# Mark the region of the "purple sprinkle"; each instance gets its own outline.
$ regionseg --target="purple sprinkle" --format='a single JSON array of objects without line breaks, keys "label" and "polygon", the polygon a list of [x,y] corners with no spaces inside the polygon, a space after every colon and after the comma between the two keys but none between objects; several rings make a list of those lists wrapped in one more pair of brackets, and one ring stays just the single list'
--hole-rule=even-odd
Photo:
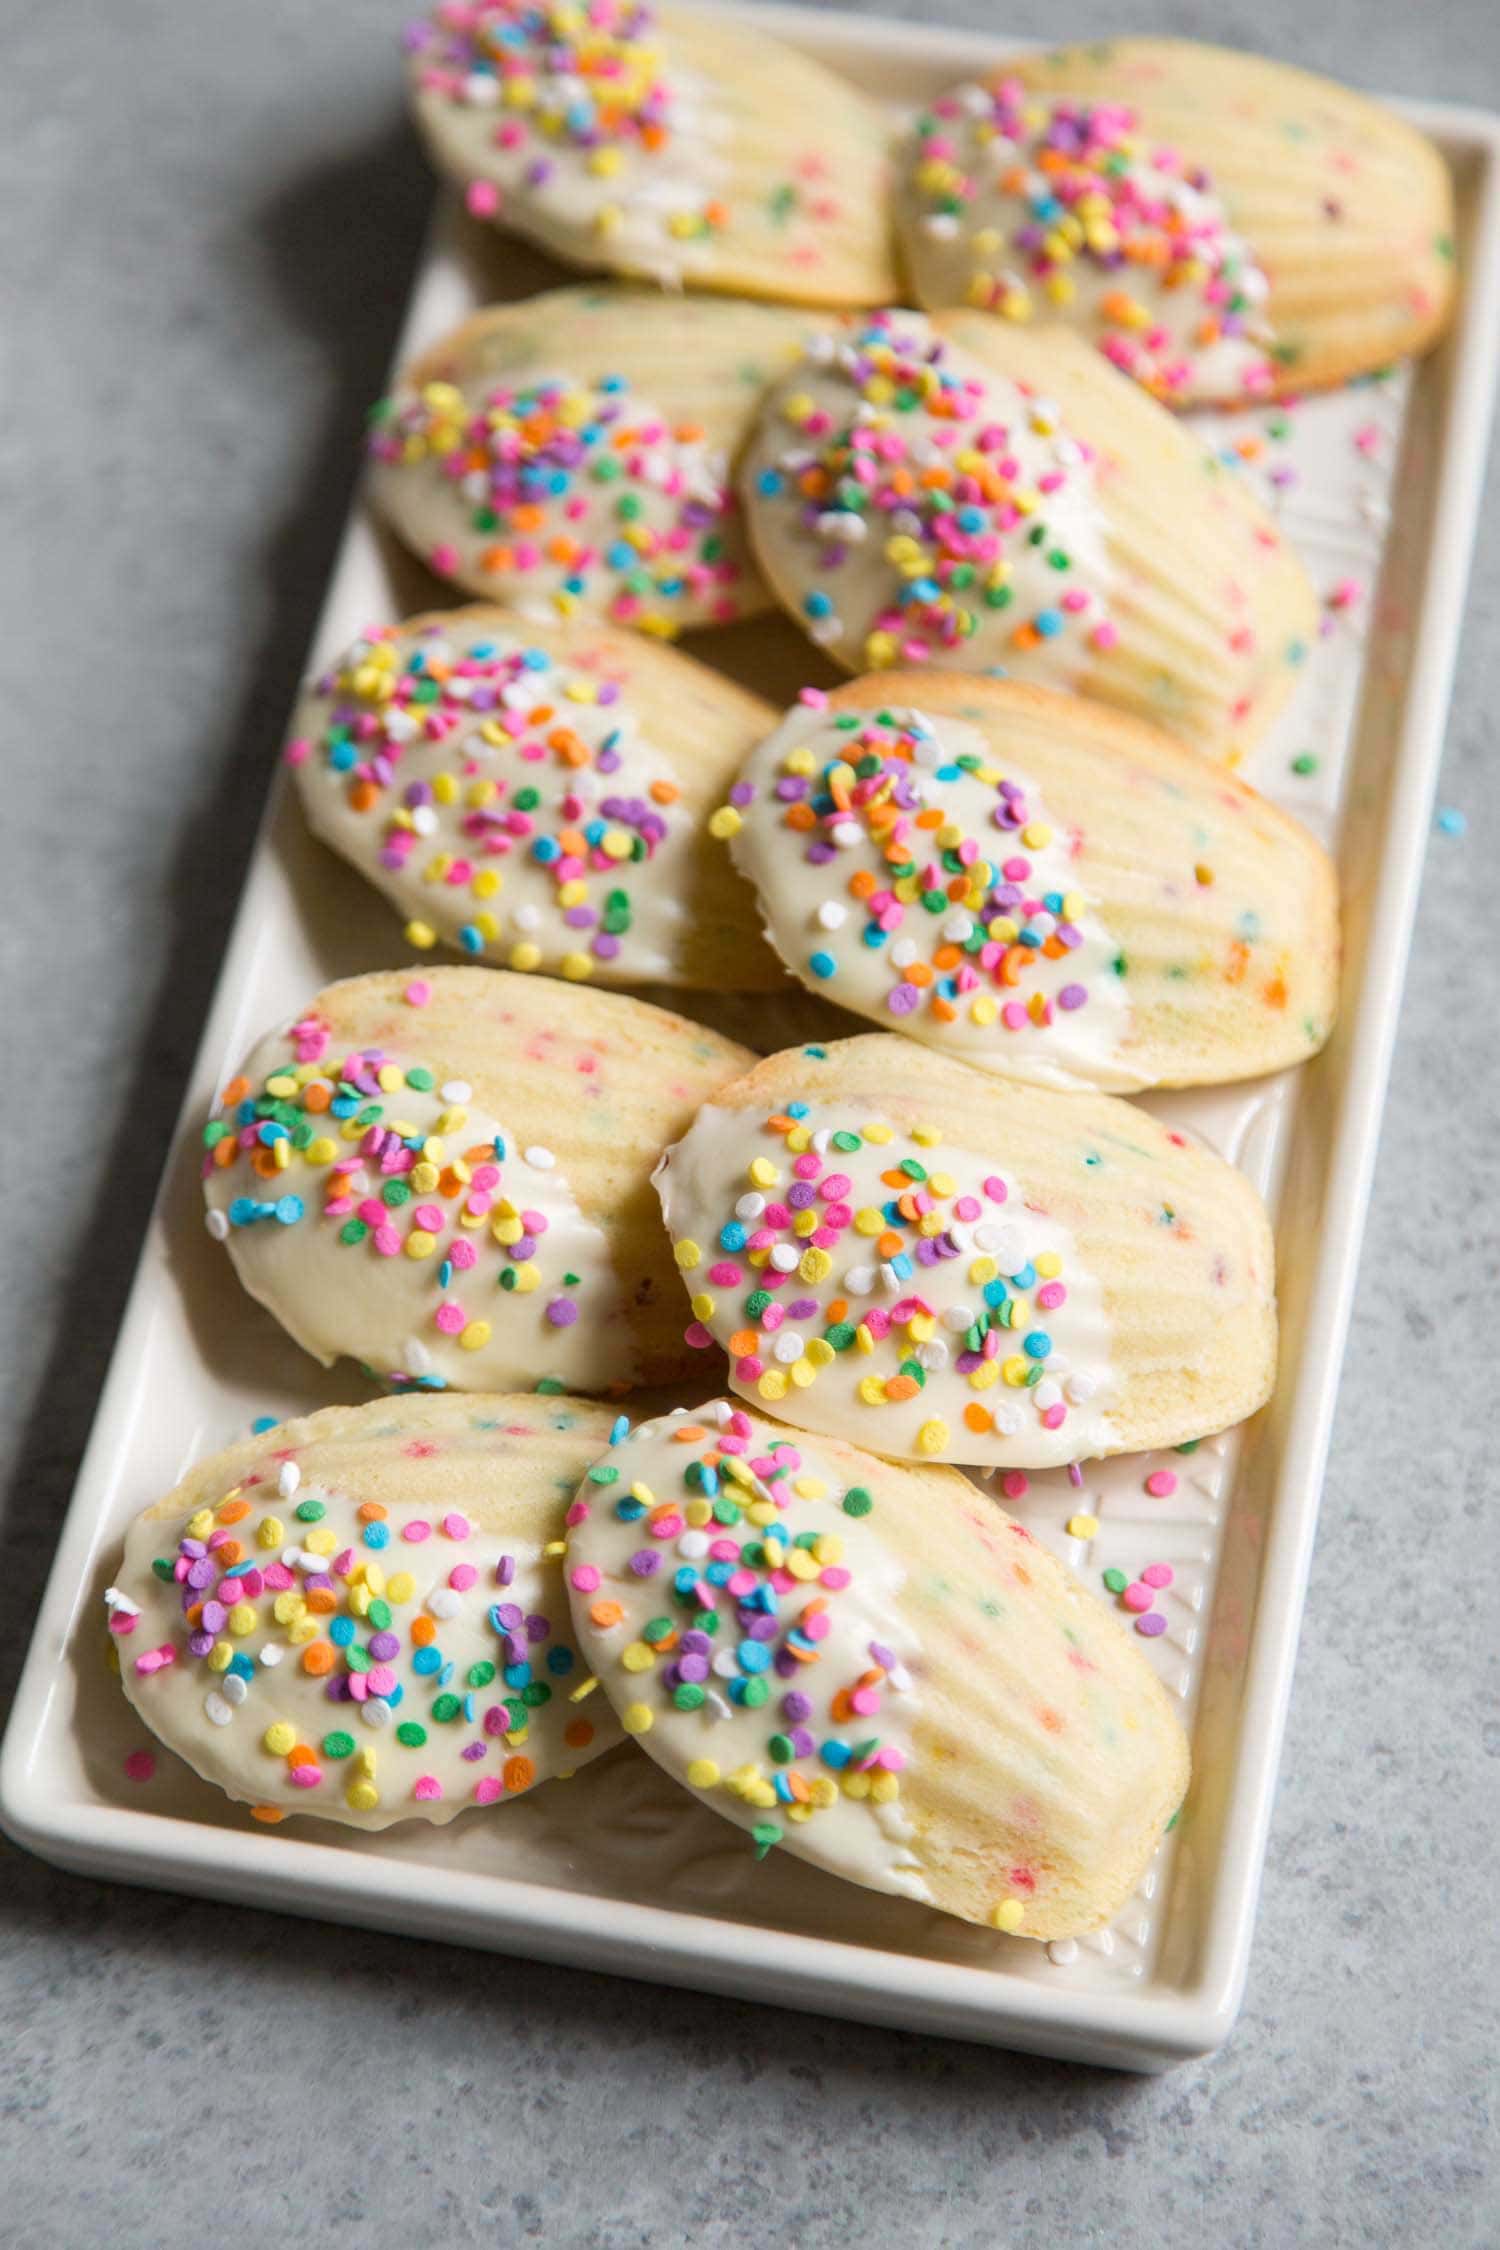
[{"label": "purple sprinkle", "polygon": [[1086,988],[1082,984],[1071,983],[1062,988],[1058,995],[1058,1004],[1065,1010],[1075,1010],[1085,1004],[1088,996]]},{"label": "purple sprinkle", "polygon": [[707,1657],[700,1654],[685,1654],[680,1658],[677,1668],[680,1678],[685,1682],[696,1683],[704,1681],[709,1677],[710,1667]]},{"label": "purple sprinkle", "polygon": [[633,1574],[643,1578],[649,1578],[656,1573],[660,1565],[660,1556],[655,1552],[648,1550],[639,1550],[629,1559],[629,1567]]},{"label": "purple sprinkle", "polygon": [[373,1634],[369,1643],[369,1654],[378,1662],[386,1662],[393,1659],[400,1653],[401,1643],[399,1636],[386,1630]]},{"label": "purple sprinkle", "polygon": [[755,794],[754,784],[744,781],[738,781],[729,789],[729,802],[736,807],[744,807],[752,802]]},{"label": "purple sprinkle", "polygon": [[1146,1637],[1157,1637],[1166,1631],[1166,1618],[1161,1612],[1151,1611],[1137,1617],[1135,1621],[1135,1628],[1138,1633]]},{"label": "purple sprinkle", "polygon": [[554,1327],[564,1328],[574,1325],[579,1317],[577,1305],[567,1298],[559,1298],[552,1301],[547,1308],[547,1318]]},{"label": "purple sprinkle", "polygon": [[472,1741],[463,1748],[461,1755],[466,1761],[472,1762],[483,1759],[487,1754],[487,1745],[479,1741]]},{"label": "purple sprinkle", "polygon": [[812,1700],[801,1691],[789,1691],[784,1697],[782,1704],[783,1714],[789,1723],[800,1724],[810,1717],[812,1712]]},{"label": "purple sprinkle", "polygon": [[516,1568],[514,1557],[509,1554],[502,1556],[496,1570],[496,1582],[502,1586],[507,1586],[513,1582]]},{"label": "purple sprinkle", "polygon": [[904,1016],[914,1011],[919,1004],[920,995],[917,987],[904,981],[892,988],[887,997],[887,1009],[894,1014]]},{"label": "purple sprinkle", "polygon": [[872,1641],[868,1646],[870,1655],[875,1663],[888,1672],[895,1668],[897,1660],[893,1651],[883,1644]]},{"label": "purple sprinkle", "polygon": [[521,1626],[524,1614],[518,1605],[511,1603],[496,1605],[494,1613],[500,1624],[506,1631],[512,1631]]},{"label": "purple sprinkle", "polygon": [[700,1629],[691,1629],[683,1633],[680,1644],[684,1656],[706,1655],[710,1652],[711,1644],[709,1636]]}]

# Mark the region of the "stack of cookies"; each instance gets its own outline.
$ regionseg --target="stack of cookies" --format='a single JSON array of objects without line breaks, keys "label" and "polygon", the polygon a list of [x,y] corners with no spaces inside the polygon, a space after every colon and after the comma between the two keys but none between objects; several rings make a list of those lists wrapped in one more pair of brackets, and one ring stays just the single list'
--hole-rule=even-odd
[{"label": "stack of cookies", "polygon": [[[1365,99],[1283,67],[1167,40],[1026,54],[892,130],[854,87],[746,25],[636,0],[446,0],[407,40],[418,125],[472,214],[593,277],[478,313],[402,372],[371,418],[369,502],[455,602],[369,628],[307,687],[286,751],[310,828],[391,903],[394,966],[330,986],[261,1038],[222,1091],[197,1148],[208,1223],[243,1286],[319,1361],[355,1360],[381,1396],[277,1426],[203,1463],[131,1530],[107,1618],[125,1692],[157,1735],[262,1822],[478,1818],[605,1753],[642,1755],[772,1851],[1026,1940],[1099,1929],[1131,1895],[1189,1787],[1184,1731],[1138,1640],[992,1496],[1013,1473],[1191,1443],[1254,1415],[1276,1382],[1275,1256],[1266,1210],[1241,1172],[1129,1095],[1246,1080],[1305,1064],[1335,1024],[1338,892],[1326,852],[1234,770],[1286,702],[1318,620],[1313,589],[1277,526],[1178,409],[1269,400],[1363,374],[1438,338],[1451,300],[1448,175],[1421,137]],[[790,711],[674,642],[776,608],[806,635],[806,685]],[[760,1004],[797,1033],[769,1055],[733,1039]]]}]

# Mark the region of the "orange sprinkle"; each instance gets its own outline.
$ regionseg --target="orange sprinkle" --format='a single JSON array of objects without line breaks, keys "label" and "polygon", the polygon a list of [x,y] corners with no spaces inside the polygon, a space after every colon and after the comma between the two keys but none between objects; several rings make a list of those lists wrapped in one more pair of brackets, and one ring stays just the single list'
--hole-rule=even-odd
[{"label": "orange sprinkle", "polygon": [[587,1747],[594,1739],[595,1730],[591,1722],[585,1719],[580,1718],[570,1721],[564,1731],[564,1738],[569,1747],[580,1749]]},{"label": "orange sprinkle", "polygon": [[[332,1672],[335,1661],[335,1651],[330,1643],[318,1639],[304,1646],[302,1654],[302,1667],[311,1676],[323,1676]],[[312,1601],[309,1595],[309,1607]]]},{"label": "orange sprinkle", "polygon": [[589,1615],[591,1623],[601,1629],[611,1628],[620,1622],[624,1614],[622,1605],[614,1600],[601,1600],[590,1606]]},{"label": "orange sprinkle", "polygon": [[250,1084],[246,1077],[240,1075],[235,1077],[226,1085],[221,1096],[221,1106],[236,1104],[246,1098],[250,1091]]},{"label": "orange sprinkle", "polygon": [[752,1355],[758,1348],[759,1339],[756,1331],[752,1329],[739,1329],[729,1339],[729,1350],[735,1357],[746,1357]]},{"label": "orange sprinkle", "polygon": [[267,1825],[279,1824],[286,1816],[284,1809],[270,1805],[257,1805],[249,1808],[251,1817]]},{"label": "orange sprinkle", "polygon": [[502,1774],[506,1789],[511,1792],[520,1792],[530,1786],[536,1777],[536,1769],[532,1759],[516,1754],[505,1761]]},{"label": "orange sprinkle", "polygon": [[708,1435],[707,1431],[700,1425],[685,1425],[673,1433],[673,1442],[680,1444],[693,1443]]},{"label": "orange sprinkle", "polygon": [[301,1767],[316,1765],[318,1761],[317,1753],[312,1747],[304,1743],[298,1743],[286,1754],[288,1766]]},{"label": "orange sprinkle", "polygon": [[333,1614],[337,1607],[337,1598],[331,1589],[311,1587],[305,1589],[304,1597],[308,1611],[313,1614],[326,1615]]},{"label": "orange sprinkle", "polygon": [[886,1399],[891,1402],[899,1402],[916,1395],[919,1387],[914,1377],[902,1374],[898,1374],[886,1380],[885,1391]]},{"label": "orange sprinkle", "polygon": [[411,1622],[408,1635],[416,1646],[429,1646],[436,1637],[436,1623],[431,1617],[420,1615]]},{"label": "orange sprinkle", "polygon": [[357,1519],[362,1522],[381,1521],[386,1519],[388,1511],[385,1505],[377,1502],[368,1501],[360,1504],[357,1510]]},{"label": "orange sprinkle", "polygon": [[993,1417],[989,1410],[974,1401],[965,1407],[963,1418],[967,1427],[976,1434],[986,1434],[993,1428]]},{"label": "orange sprinkle", "polygon": [[250,1512],[251,1502],[242,1498],[226,1500],[217,1512],[217,1519],[220,1524],[229,1525],[242,1520]]},{"label": "orange sprinkle", "polygon": [[305,1088],[302,1097],[305,1110],[312,1113],[319,1114],[326,1112],[330,1107],[333,1097],[333,1088],[327,1081],[314,1081]]},{"label": "orange sprinkle", "polygon": [[220,1543],[214,1550],[214,1560],[228,1570],[244,1559],[245,1549],[241,1542],[234,1540],[227,1540]]}]

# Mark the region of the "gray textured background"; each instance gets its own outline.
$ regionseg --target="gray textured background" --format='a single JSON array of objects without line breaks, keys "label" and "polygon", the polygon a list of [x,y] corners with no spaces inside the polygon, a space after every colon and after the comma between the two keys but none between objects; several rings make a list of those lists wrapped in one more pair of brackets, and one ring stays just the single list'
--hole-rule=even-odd
[{"label": "gray textured background", "polygon": [[[302,2238],[363,2243],[832,2244],[1494,2244],[1500,2235],[1492,2130],[1496,1804],[1494,1433],[1500,1290],[1498,1194],[1500,540],[1488,529],[1473,581],[1442,796],[1468,813],[1467,840],[1433,839],[1324,1512],[1248,2002],[1228,2050],[1159,2081],[1134,2080],[70,1880],[0,1844],[0,2237],[36,2250]],[[8,1141],[14,1143],[0,1337],[9,1384],[0,1687],[9,1687],[80,1451],[285,711],[348,498],[362,407],[377,390],[421,228],[428,183],[400,118],[389,0],[0,0],[0,720],[10,781],[2,820]],[[1385,88],[1500,105],[1500,11],[1493,0],[1182,3],[942,0],[932,15],[1054,37],[1152,25],[1254,45]]]}]

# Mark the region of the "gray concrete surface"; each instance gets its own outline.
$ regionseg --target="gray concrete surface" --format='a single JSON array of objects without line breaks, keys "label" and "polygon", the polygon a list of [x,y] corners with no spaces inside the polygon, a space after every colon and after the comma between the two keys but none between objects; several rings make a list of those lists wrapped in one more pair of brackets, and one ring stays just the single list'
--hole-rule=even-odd
[{"label": "gray concrete surface", "polygon": [[[1465,630],[1443,796],[1468,814],[1466,840],[1433,839],[1323,1519],[1248,2002],[1223,2056],[1149,2083],[116,1889],[58,1875],[4,1846],[0,1904],[0,2241],[38,2249],[260,2241],[738,2245],[1393,2244],[1477,2250],[1500,2239],[1494,2140],[1495,1573],[1500,911],[1500,556],[1494,487]],[[0,1347],[9,1380],[0,1685],[11,1680],[86,1429],[283,715],[347,500],[362,406],[375,392],[421,228],[427,182],[399,114],[393,45],[400,0],[4,0],[0,13],[0,707],[8,1189]],[[1055,36],[1155,24],[1264,48],[1386,88],[1500,104],[1500,16],[1492,0],[1264,2],[1081,0],[1070,10],[946,0],[931,14]]]}]

